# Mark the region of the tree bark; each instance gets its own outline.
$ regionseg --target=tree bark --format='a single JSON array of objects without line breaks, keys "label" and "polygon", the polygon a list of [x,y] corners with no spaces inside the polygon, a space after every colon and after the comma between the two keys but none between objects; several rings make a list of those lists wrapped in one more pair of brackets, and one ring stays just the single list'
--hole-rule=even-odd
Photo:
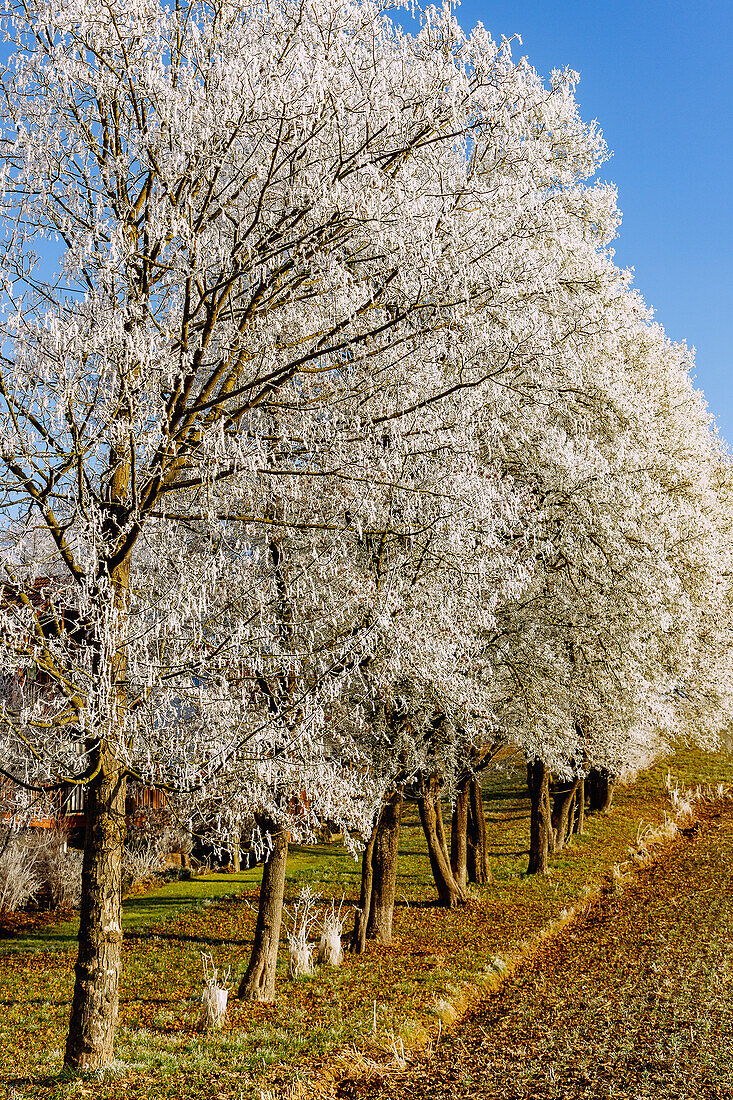
[{"label": "tree bark", "polygon": [[529,862],[527,870],[528,874],[547,875],[551,832],[549,789],[549,772],[545,764],[539,757],[535,757],[527,764],[527,782],[531,805],[530,844]]},{"label": "tree bark", "polygon": [[470,781],[469,792],[468,839],[468,862],[467,866],[469,882],[481,885],[492,881],[492,874],[489,859],[486,824],[481,784],[479,776],[473,776]]},{"label": "tree bark", "polygon": [[113,1062],[113,1043],[117,1024],[121,967],[122,931],[121,923],[122,853],[125,834],[126,774],[110,749],[103,745],[99,750],[100,757],[97,774],[87,787],[85,846],[83,863],[78,956],[75,968],[75,982],[65,1054],[65,1065],[75,1069],[90,1070],[101,1068]]},{"label": "tree bark", "polygon": [[238,997],[244,1000],[271,1003],[275,1000],[275,979],[282,918],[289,836],[287,830],[278,823],[268,821],[263,826],[271,835],[273,847],[263,869],[254,942],[249,964],[239,985]]},{"label": "tree bark", "polygon": [[466,902],[466,892],[460,888],[453,875],[442,826],[442,813],[440,809],[440,781],[436,775],[431,775],[426,783],[422,772],[419,777],[418,796],[418,807],[421,821],[426,838],[431,867],[440,903],[450,909]]},{"label": "tree bark", "polygon": [[381,814],[372,853],[372,876],[371,895],[366,934],[367,938],[384,945],[392,944],[392,926],[396,887],[399,838],[403,797],[401,791],[396,791],[386,801]]},{"label": "tree bark", "polygon": [[362,859],[361,885],[359,907],[355,914],[355,922],[350,947],[352,952],[358,954],[364,953],[366,947],[367,931],[372,896],[373,868],[372,858],[382,812],[381,808],[375,820],[371,835],[363,852]]},{"label": "tree bark", "polygon": [[586,781],[590,812],[605,813],[609,811],[612,804],[615,785],[615,779],[606,768],[591,768]]},{"label": "tree bark", "polygon": [[576,801],[576,807],[574,819],[574,830],[577,835],[583,835],[584,831],[585,807],[585,800],[586,796],[585,789],[585,778],[581,776]]},{"label": "tree bark", "polygon": [[240,849],[241,837],[241,832],[239,826],[234,826],[230,832],[230,848],[232,868],[235,873],[239,873],[241,869]]},{"label": "tree bark", "polygon": [[468,871],[467,862],[469,802],[470,796],[469,791],[471,776],[465,776],[459,781],[456,797],[456,802],[452,813],[451,836],[451,869],[459,889],[465,891],[468,879]]},{"label": "tree bark", "polygon": [[568,839],[570,816],[576,794],[580,784],[580,778],[576,776],[569,790],[558,792],[555,796],[551,822],[554,835],[555,851],[559,852],[563,849]]}]

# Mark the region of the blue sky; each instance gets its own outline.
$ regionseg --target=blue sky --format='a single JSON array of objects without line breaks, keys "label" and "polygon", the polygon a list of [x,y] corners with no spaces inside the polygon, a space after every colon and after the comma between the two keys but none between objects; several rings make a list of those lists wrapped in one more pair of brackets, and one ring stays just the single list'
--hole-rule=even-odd
[{"label": "blue sky", "polygon": [[524,45],[512,44],[515,57],[525,55],[542,76],[555,67],[571,66],[582,74],[577,96],[583,119],[597,119],[614,156],[601,169],[601,176],[617,185],[623,218],[615,256],[621,266],[635,268],[635,283],[671,337],[696,348],[696,383],[704,392],[724,436],[733,447],[733,31],[733,5],[727,0],[635,0],[465,0],[455,14],[466,29],[480,20],[495,38],[520,34]]}]

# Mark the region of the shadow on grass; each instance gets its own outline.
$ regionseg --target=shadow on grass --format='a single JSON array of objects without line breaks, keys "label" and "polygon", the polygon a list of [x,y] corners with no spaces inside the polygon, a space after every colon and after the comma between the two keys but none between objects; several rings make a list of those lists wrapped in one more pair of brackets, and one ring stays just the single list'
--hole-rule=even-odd
[{"label": "shadow on grass", "polygon": [[395,899],[395,907],[413,909],[432,909],[449,911],[446,906],[442,905],[437,898],[430,898],[426,899],[416,899],[412,900],[404,899]]},{"label": "shadow on grass", "polygon": [[249,947],[254,943],[254,939],[233,939],[229,937],[206,936],[155,931],[133,931],[122,934],[125,942],[131,942],[158,941],[163,940],[173,942],[189,942],[215,946],[228,945],[239,947]]},{"label": "shadow on grass", "polygon": [[10,1007],[19,1005],[49,1007],[57,1007],[67,1005],[71,1005],[72,998],[70,997],[58,1000],[52,1000],[46,997],[39,997],[27,999],[0,999],[0,1006]]},{"label": "shadow on grass", "polygon": [[70,1078],[67,1072],[41,1076],[8,1078],[0,1077],[0,1082],[14,1089],[27,1088],[31,1086],[42,1087],[50,1087],[59,1086],[69,1082]]}]

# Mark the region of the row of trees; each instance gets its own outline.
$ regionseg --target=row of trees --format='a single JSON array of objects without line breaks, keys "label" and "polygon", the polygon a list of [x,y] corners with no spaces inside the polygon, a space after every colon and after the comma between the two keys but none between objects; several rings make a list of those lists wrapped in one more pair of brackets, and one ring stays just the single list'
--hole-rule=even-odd
[{"label": "row of trees", "polygon": [[[8,693],[0,727],[0,767],[16,820],[62,785],[81,784],[88,793],[80,939],[66,1063],[92,1069],[111,1061],[120,974],[120,873],[127,777],[159,787],[193,828],[202,819],[229,833],[249,828],[272,853],[265,866],[256,949],[241,994],[271,997],[288,834],[307,836],[325,819],[365,843],[363,924],[392,920],[383,896],[404,787],[417,793],[442,902],[456,905],[464,895],[476,775],[500,743],[513,742],[526,752],[533,795],[532,869],[541,870],[550,838],[548,773],[570,780],[639,765],[680,732],[707,739],[727,720],[729,673],[729,464],[689,377],[690,357],[655,325],[609,249],[619,221],[612,187],[590,181],[604,157],[603,138],[576,113],[573,72],[554,72],[548,85],[480,27],[466,36],[447,8],[426,10],[415,35],[401,32],[378,4],[358,0],[120,2],[12,3],[4,25],[16,48],[3,74],[2,418],[3,580],[0,657]],[[440,808],[444,791],[454,792],[455,856],[451,867]]]}]

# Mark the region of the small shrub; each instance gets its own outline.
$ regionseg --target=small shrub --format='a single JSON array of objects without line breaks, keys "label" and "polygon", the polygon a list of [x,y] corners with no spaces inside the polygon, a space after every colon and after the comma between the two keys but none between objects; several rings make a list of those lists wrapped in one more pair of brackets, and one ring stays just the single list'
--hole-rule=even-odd
[{"label": "small shrub", "polygon": [[181,862],[184,867],[190,857],[193,845],[193,838],[191,832],[185,828],[168,824],[162,827],[159,833],[157,847],[162,858],[176,854],[182,857]]},{"label": "small shrub", "polygon": [[47,865],[47,879],[51,892],[52,901],[55,907],[63,909],[78,909],[81,902],[83,852],[71,848],[64,851],[59,851],[55,853]]}]

